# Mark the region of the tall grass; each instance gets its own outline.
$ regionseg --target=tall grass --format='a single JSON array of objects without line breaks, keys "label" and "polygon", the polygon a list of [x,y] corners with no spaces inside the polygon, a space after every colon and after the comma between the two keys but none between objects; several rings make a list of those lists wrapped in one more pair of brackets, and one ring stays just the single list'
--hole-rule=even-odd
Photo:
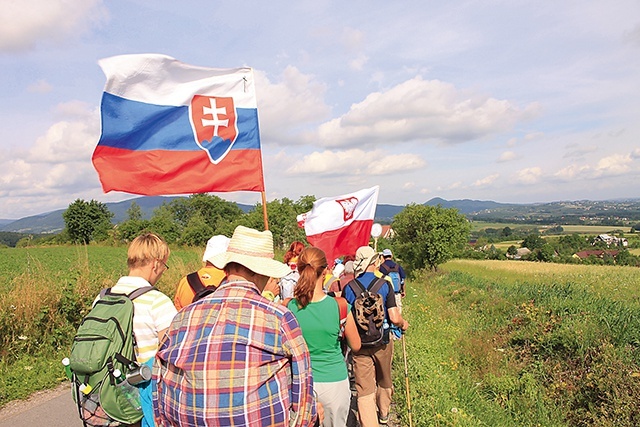
[{"label": "tall grass", "polygon": [[[412,326],[406,337],[411,368],[409,373],[416,425],[456,426],[627,426],[640,425],[640,409],[636,403],[640,392],[640,313],[637,295],[640,288],[640,272],[636,269],[607,268],[600,266],[573,266],[510,262],[472,261],[465,260],[446,263],[441,274],[424,274],[411,282],[404,311]],[[396,391],[404,391],[401,361],[395,354]],[[401,414],[407,409],[401,392],[396,395]]]},{"label": "tall grass", "polygon": [[[121,275],[126,274],[126,247],[76,246],[61,247],[0,249],[0,341],[0,406],[13,399],[25,397],[37,390],[54,386],[65,379],[59,360],[66,356],[77,327],[101,289],[113,285]],[[157,287],[172,298],[179,278],[201,266],[201,249],[173,249],[169,262],[171,267],[162,277]]]}]

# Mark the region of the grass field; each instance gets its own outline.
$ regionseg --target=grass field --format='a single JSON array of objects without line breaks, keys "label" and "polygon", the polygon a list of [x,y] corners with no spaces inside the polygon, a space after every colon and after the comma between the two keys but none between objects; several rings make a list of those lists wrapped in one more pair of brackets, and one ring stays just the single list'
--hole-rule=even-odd
[{"label": "grass field", "polygon": [[[625,233],[629,233],[630,227],[626,226],[622,227],[623,226],[576,225],[561,225],[563,229],[563,234],[570,234],[575,233],[587,235],[596,235],[610,233],[616,230],[621,230]],[[471,224],[472,231],[476,231],[491,228],[501,230],[507,227],[511,228],[513,230],[538,228],[542,232],[552,226],[543,226],[535,224],[509,223],[497,223],[478,221],[472,221]]]},{"label": "grass field", "polygon": [[[525,262],[456,260],[443,265],[439,274],[424,274],[411,281],[404,305],[404,314],[412,325],[406,336],[410,390],[414,426],[637,426],[640,420],[637,398],[640,393],[640,300],[640,270],[631,268],[532,263]],[[405,386],[401,348],[398,341],[394,363],[397,406],[403,425],[408,424]]]},{"label": "grass field", "polygon": [[[409,383],[413,425],[418,426],[590,426],[640,426],[640,269],[627,267],[571,265],[527,262],[454,260],[442,265],[438,273],[422,272],[408,282],[403,314],[412,325],[406,335],[407,373],[405,377],[401,340],[396,342],[394,364],[395,408],[403,425],[408,425],[407,379]],[[0,249],[0,407],[13,399],[25,397],[37,390],[51,388],[66,380],[59,360],[67,354],[75,329],[100,289],[111,284],[125,272],[126,248],[92,246]],[[172,297],[179,278],[200,266],[201,250],[175,248],[169,260],[170,269],[162,277],[158,288]]]}]

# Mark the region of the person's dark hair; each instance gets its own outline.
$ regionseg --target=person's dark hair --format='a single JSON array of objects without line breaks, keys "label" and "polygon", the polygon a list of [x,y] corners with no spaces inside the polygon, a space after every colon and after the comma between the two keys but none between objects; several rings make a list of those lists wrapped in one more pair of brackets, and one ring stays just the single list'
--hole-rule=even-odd
[{"label": "person's dark hair", "polygon": [[303,250],[305,245],[301,242],[299,241],[295,241],[291,243],[289,248],[287,252],[285,253],[284,258],[284,263],[288,264],[291,259],[295,257],[298,257]]},{"label": "person's dark hair", "polygon": [[300,253],[297,264],[297,268],[300,276],[294,290],[294,296],[297,302],[299,308],[303,308],[307,306],[311,300],[313,296],[317,279],[322,275],[327,266],[327,262],[326,257],[323,251],[314,247],[307,247]]}]

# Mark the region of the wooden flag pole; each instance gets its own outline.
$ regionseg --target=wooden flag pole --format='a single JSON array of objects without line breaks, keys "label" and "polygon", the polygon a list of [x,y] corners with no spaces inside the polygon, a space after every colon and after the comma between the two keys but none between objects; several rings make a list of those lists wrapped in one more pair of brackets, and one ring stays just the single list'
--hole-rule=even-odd
[{"label": "wooden flag pole", "polygon": [[262,200],[263,213],[264,225],[264,230],[269,230],[268,219],[267,210],[266,193],[267,192],[263,191],[261,192]]}]

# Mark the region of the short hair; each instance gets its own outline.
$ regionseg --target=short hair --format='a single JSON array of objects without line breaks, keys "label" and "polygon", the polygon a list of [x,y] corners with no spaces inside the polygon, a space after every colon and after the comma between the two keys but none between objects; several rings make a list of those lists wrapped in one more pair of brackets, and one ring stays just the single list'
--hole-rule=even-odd
[{"label": "short hair", "polygon": [[159,236],[153,233],[144,233],[133,240],[128,249],[127,257],[127,264],[129,269],[142,267],[154,260],[164,260],[168,258],[170,253],[170,250],[166,242]]}]

